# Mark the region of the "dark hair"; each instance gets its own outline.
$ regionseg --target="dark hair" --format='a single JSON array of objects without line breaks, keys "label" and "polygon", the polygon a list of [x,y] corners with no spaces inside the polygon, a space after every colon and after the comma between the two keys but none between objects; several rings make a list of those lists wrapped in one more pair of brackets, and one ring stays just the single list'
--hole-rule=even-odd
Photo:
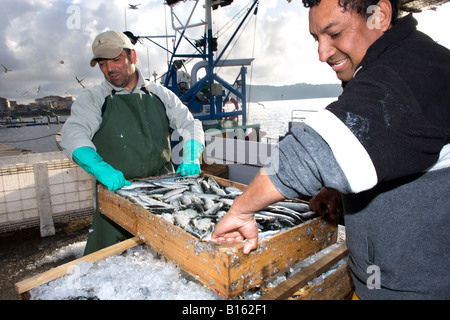
[{"label": "dark hair", "polygon": [[127,48],[123,48],[123,51],[124,49],[128,57],[131,57],[131,49]]},{"label": "dark hair", "polygon": [[[344,11],[350,10],[355,12],[365,18],[368,16],[367,12],[367,8],[372,5],[376,5],[380,0],[338,0],[339,5],[344,8]],[[391,21],[392,23],[396,20],[398,16],[398,12],[399,0],[389,0],[392,6],[392,17]],[[304,7],[311,8],[319,4],[321,0],[302,0]]]}]

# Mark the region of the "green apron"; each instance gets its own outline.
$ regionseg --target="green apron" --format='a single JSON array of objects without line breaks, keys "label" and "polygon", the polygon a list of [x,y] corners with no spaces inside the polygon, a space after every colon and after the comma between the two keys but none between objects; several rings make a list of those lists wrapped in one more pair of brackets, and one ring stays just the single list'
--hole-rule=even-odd
[{"label": "green apron", "polygon": [[[175,171],[170,161],[171,155],[169,127],[164,105],[155,95],[134,93],[130,94],[112,95],[105,98],[105,102],[102,109],[103,115],[101,126],[92,140],[95,145],[100,156],[109,164],[116,169],[121,171],[127,180],[171,173]],[[84,254],[89,254],[132,237],[130,233],[99,212],[97,204]]]}]

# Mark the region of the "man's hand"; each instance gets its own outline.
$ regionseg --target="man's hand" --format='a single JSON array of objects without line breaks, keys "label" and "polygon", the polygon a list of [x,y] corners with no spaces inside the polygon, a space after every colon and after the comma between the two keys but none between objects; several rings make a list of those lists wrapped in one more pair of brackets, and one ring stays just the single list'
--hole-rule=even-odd
[{"label": "man's hand", "polygon": [[329,216],[332,220],[336,221],[341,213],[342,211],[342,203],[341,194],[336,190],[331,188],[327,188],[323,187],[317,195],[310,200],[310,209],[315,212],[319,213],[322,216]]},{"label": "man's hand", "polygon": [[183,176],[192,175],[196,175],[200,174],[200,160],[203,150],[203,144],[198,141],[192,139],[185,142],[184,147],[183,156],[181,164],[177,168],[176,172]]},{"label": "man's hand", "polygon": [[114,191],[121,188],[125,186],[131,185],[131,182],[127,181],[121,171],[115,169],[110,165],[104,161],[101,157],[93,148],[89,147],[81,147],[74,150],[72,156],[75,162],[88,173],[94,175],[99,182],[106,186],[109,190]]},{"label": "man's hand", "polygon": [[257,249],[258,237],[258,230],[256,222],[254,218],[254,213],[268,206],[285,198],[275,187],[271,181],[264,168],[262,168],[251,182],[246,190],[240,196],[236,198],[227,214],[218,222],[211,237],[212,241],[221,242],[237,242],[247,239],[243,249],[244,254],[248,254],[252,250]]},{"label": "man's hand", "polygon": [[258,239],[258,230],[254,215],[250,214],[235,214],[230,210],[217,224],[211,238],[212,241],[221,242],[240,242],[247,238],[247,242],[244,244],[243,253],[248,254],[252,250],[257,249]]},{"label": "man's hand", "polygon": [[201,173],[200,163],[186,163],[182,162],[178,167],[176,171],[176,173],[178,173],[182,176],[197,175]]},{"label": "man's hand", "polygon": [[127,186],[131,185],[131,182],[126,180],[122,172],[115,169],[107,163],[103,162],[98,164],[93,170],[94,175],[100,183],[106,186],[109,190],[114,191],[123,187],[123,186]]}]

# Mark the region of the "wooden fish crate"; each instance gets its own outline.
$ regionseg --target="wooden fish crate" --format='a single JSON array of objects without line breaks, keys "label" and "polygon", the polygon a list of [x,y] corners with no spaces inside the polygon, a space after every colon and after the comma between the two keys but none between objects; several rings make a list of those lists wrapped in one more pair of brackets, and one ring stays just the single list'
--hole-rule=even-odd
[{"label": "wooden fish crate", "polygon": [[[179,227],[174,225],[140,206],[108,190],[103,185],[98,185],[98,203],[100,212],[142,240],[148,245],[178,265],[186,272],[205,285],[216,291],[225,298],[231,298],[262,283],[265,278],[286,270],[296,263],[336,242],[337,238],[337,226],[329,223],[319,217],[308,221],[292,228],[260,241],[256,250],[247,255],[243,254],[243,243],[225,244],[219,244],[200,240]],[[213,177],[224,186],[234,186],[243,190],[247,186],[221,178]]]}]

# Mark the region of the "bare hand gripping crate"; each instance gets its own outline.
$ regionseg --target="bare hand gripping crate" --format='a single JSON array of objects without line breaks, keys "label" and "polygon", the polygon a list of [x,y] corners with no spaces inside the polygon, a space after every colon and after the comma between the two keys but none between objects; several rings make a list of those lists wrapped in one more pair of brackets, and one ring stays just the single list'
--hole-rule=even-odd
[{"label": "bare hand gripping crate", "polygon": [[[214,290],[226,298],[231,298],[262,283],[265,278],[286,270],[296,263],[335,243],[337,239],[337,226],[329,223],[319,217],[267,238],[260,241],[256,250],[247,255],[243,254],[243,243],[229,244],[218,244],[211,242],[202,241],[187,232],[145,209],[110,191],[102,185],[98,185],[98,200],[100,212],[108,217],[173,262],[200,282]],[[247,186],[220,178],[214,177],[221,185],[239,187],[242,191]]]}]

